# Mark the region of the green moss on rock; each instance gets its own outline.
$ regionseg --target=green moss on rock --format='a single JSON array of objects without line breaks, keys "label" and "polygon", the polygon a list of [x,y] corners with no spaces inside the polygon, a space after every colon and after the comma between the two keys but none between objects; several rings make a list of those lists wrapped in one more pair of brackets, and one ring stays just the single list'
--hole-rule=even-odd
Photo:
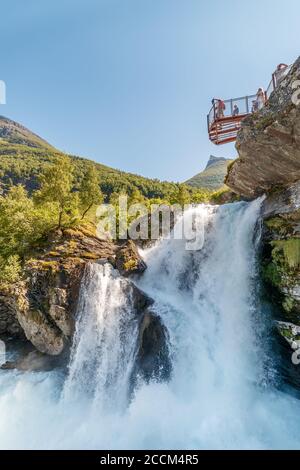
[{"label": "green moss on rock", "polygon": [[280,240],[274,241],[270,244],[274,247],[272,254],[272,257],[276,259],[281,259],[281,256],[283,253],[284,261],[290,269],[297,269],[300,265],[300,238],[291,238],[287,240]]},{"label": "green moss on rock", "polygon": [[[290,239],[276,240],[269,243],[271,250],[267,260],[264,261],[262,265],[262,276],[263,280],[278,292],[278,300],[288,317],[289,319],[292,314],[299,314],[299,302],[297,296],[297,290],[300,280],[300,239],[296,238],[288,238]],[[277,217],[270,222],[272,227],[280,227],[280,223]]]},{"label": "green moss on rock", "polygon": [[130,259],[124,263],[124,269],[127,271],[135,270],[137,268],[138,264],[136,259]]},{"label": "green moss on rock", "polygon": [[288,296],[284,299],[284,300],[282,304],[283,307],[286,312],[288,313],[292,312],[295,304],[295,300],[292,297]]},{"label": "green moss on rock", "polygon": [[262,266],[262,276],[265,281],[275,286],[279,286],[281,282],[281,272],[277,264],[273,262],[268,263]]},{"label": "green moss on rock", "polygon": [[292,230],[292,224],[287,220],[281,217],[277,216],[277,217],[270,218],[264,221],[265,226],[270,230],[281,236],[285,236],[289,234]]},{"label": "green moss on rock", "polygon": [[254,127],[258,130],[263,130],[267,128],[269,126],[275,121],[275,116],[274,118],[273,114],[269,114],[264,117],[260,117],[258,121],[256,122]]}]

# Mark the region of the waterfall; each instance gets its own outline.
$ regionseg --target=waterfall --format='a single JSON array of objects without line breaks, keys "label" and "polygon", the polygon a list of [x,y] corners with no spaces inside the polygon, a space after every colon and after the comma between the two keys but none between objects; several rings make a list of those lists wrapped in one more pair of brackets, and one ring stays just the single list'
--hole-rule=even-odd
[{"label": "waterfall", "polygon": [[240,398],[246,396],[249,384],[261,381],[260,372],[264,363],[264,352],[256,340],[255,312],[258,307],[256,296],[256,247],[255,230],[260,208],[260,199],[250,205],[243,203],[219,207],[205,206],[190,209],[178,223],[184,224],[185,220],[193,215],[197,215],[198,233],[204,225],[204,243],[200,250],[188,251],[185,240],[165,240],[144,254],[148,265],[148,269],[140,284],[156,299],[156,310],[163,318],[169,330],[177,359],[174,364],[175,374],[180,383],[192,394],[196,394],[207,400],[214,400],[222,395],[232,401],[236,393]]},{"label": "waterfall", "polygon": [[79,300],[77,324],[71,354],[69,372],[64,389],[64,400],[70,400],[87,394],[98,407],[121,409],[127,404],[129,394],[130,380],[134,362],[138,332],[137,318],[134,314],[133,300],[128,287],[128,281],[124,279],[109,265],[100,265],[95,263],[88,266],[83,281]]},{"label": "waterfall", "polygon": [[[192,214],[199,229],[203,229],[203,243],[195,250],[183,239],[164,239],[142,253],[149,268],[135,283],[155,301],[151,309],[157,313],[168,330],[172,363],[172,375],[168,382],[139,383],[132,394],[131,379],[136,357],[138,326],[131,297],[128,293],[128,281],[122,278],[108,265],[91,264],[82,282],[76,328],[67,378],[56,372],[36,374],[0,371],[0,448],[160,448],[237,449],[300,448],[300,407],[298,399],[276,386],[276,362],[269,343],[272,325],[260,302],[256,255],[259,233],[258,222],[261,200],[249,203],[244,202],[219,206],[202,205],[191,209],[176,224],[182,224]],[[62,393],[59,385],[63,380]]]}]

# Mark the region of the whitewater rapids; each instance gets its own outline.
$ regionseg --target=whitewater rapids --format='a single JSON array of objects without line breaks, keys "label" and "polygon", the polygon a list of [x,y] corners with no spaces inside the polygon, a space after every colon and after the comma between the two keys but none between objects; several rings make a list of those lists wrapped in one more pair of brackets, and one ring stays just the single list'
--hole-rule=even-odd
[{"label": "whitewater rapids", "polygon": [[155,300],[154,308],[168,329],[173,367],[171,380],[167,383],[140,384],[132,397],[129,392],[131,371],[134,363],[138,330],[132,311],[131,299],[126,296],[126,282],[107,266],[93,265],[81,288],[80,304],[68,375],[56,371],[47,373],[25,373],[0,370],[0,448],[7,449],[161,449],[255,449],[300,448],[300,403],[298,399],[280,389],[275,357],[270,346],[272,319],[264,312],[259,297],[256,256],[259,234],[258,222],[261,201],[257,200],[251,203],[239,203],[216,207],[202,205],[194,209],[197,223],[204,227],[204,246],[196,251],[186,250],[186,240],[162,240],[143,254],[148,265],[147,271],[136,283]]}]

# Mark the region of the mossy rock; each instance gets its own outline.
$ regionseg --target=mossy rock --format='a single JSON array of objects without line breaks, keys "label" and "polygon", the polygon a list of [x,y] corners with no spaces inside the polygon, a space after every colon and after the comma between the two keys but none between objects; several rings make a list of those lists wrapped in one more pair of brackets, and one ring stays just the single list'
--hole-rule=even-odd
[{"label": "mossy rock", "polygon": [[55,273],[59,271],[59,263],[55,260],[44,260],[40,259],[38,260],[31,260],[27,261],[25,268],[27,270],[31,270],[33,269],[46,271],[50,271],[53,273]]},{"label": "mossy rock", "polygon": [[[283,309],[287,318],[291,318],[292,319],[299,316],[299,302],[292,291],[298,288],[300,281],[300,239],[296,238],[290,238],[285,240],[278,240],[270,242],[271,252],[267,259],[262,263],[261,272],[263,280],[272,288],[275,288],[275,294],[276,301]],[[274,224],[277,225],[277,219]],[[272,291],[270,295],[274,295]]]},{"label": "mossy rock", "polygon": [[292,349],[295,349],[294,344],[297,342],[299,345],[300,337],[300,329],[299,325],[293,324],[295,323],[277,321],[275,323],[278,331],[281,336],[288,342]]},{"label": "mossy rock", "polygon": [[123,266],[126,271],[136,270],[135,269],[137,268],[138,264],[137,260],[135,259],[129,259],[129,260],[125,262]]},{"label": "mossy rock", "polygon": [[299,268],[300,264],[300,238],[291,238],[286,240],[279,240],[271,242],[271,244],[274,248],[272,254],[272,258],[278,258],[283,253],[284,261],[290,269],[295,269]]},{"label": "mossy rock", "polygon": [[60,255],[61,254],[57,251],[51,251],[47,253],[48,256],[53,257],[59,257]]},{"label": "mossy rock", "polygon": [[135,245],[132,240],[128,240],[125,245],[118,250],[116,257],[116,267],[122,275],[129,275],[135,273],[141,273],[145,271],[146,265],[139,254],[137,249]]},{"label": "mossy rock", "polygon": [[282,236],[287,235],[291,229],[291,226],[287,221],[280,217],[274,217],[264,221],[265,226],[270,230]]},{"label": "mossy rock", "polygon": [[264,117],[260,117],[260,118],[255,124],[255,129],[260,130],[264,130],[274,122],[276,118],[271,114],[268,115]]},{"label": "mossy rock", "polygon": [[96,253],[84,251],[80,253],[82,258],[95,260],[99,258],[99,255]]},{"label": "mossy rock", "polygon": [[286,214],[279,216],[268,218],[264,222],[265,227],[273,233],[277,235],[281,238],[291,237],[297,233],[299,229],[300,217],[300,211],[297,211],[291,214]]},{"label": "mossy rock", "polygon": [[295,306],[295,301],[292,297],[288,296],[286,296],[282,304],[283,307],[286,312],[288,313],[292,312]]}]

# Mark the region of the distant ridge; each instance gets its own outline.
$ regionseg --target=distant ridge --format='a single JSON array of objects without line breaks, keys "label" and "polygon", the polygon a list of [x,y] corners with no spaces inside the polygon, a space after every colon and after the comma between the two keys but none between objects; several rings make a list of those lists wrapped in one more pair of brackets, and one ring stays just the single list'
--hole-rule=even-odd
[{"label": "distant ridge", "polygon": [[205,169],[201,172],[197,174],[185,182],[186,184],[195,188],[202,188],[214,191],[220,189],[224,184],[224,180],[227,173],[227,168],[229,163],[233,160],[222,157],[216,157],[211,155],[206,165]]},{"label": "distant ridge", "polygon": [[[48,142],[17,122],[0,115],[0,195],[4,193],[13,185],[22,184],[30,194],[39,187],[39,174],[44,171],[45,166],[66,154],[52,146]],[[161,181],[144,177],[134,174],[121,171],[91,160],[74,155],[68,155],[71,159],[74,166],[74,189],[76,189],[87,169],[93,164],[99,174],[100,187],[107,200],[112,193],[117,192],[122,192],[130,194],[135,190],[139,190],[147,198],[166,198],[176,190],[177,186],[175,183]]]},{"label": "distant ridge", "polygon": [[13,144],[18,144],[36,148],[50,148],[54,151],[54,147],[52,146],[46,141],[22,125],[10,119],[0,115],[0,139]]}]

